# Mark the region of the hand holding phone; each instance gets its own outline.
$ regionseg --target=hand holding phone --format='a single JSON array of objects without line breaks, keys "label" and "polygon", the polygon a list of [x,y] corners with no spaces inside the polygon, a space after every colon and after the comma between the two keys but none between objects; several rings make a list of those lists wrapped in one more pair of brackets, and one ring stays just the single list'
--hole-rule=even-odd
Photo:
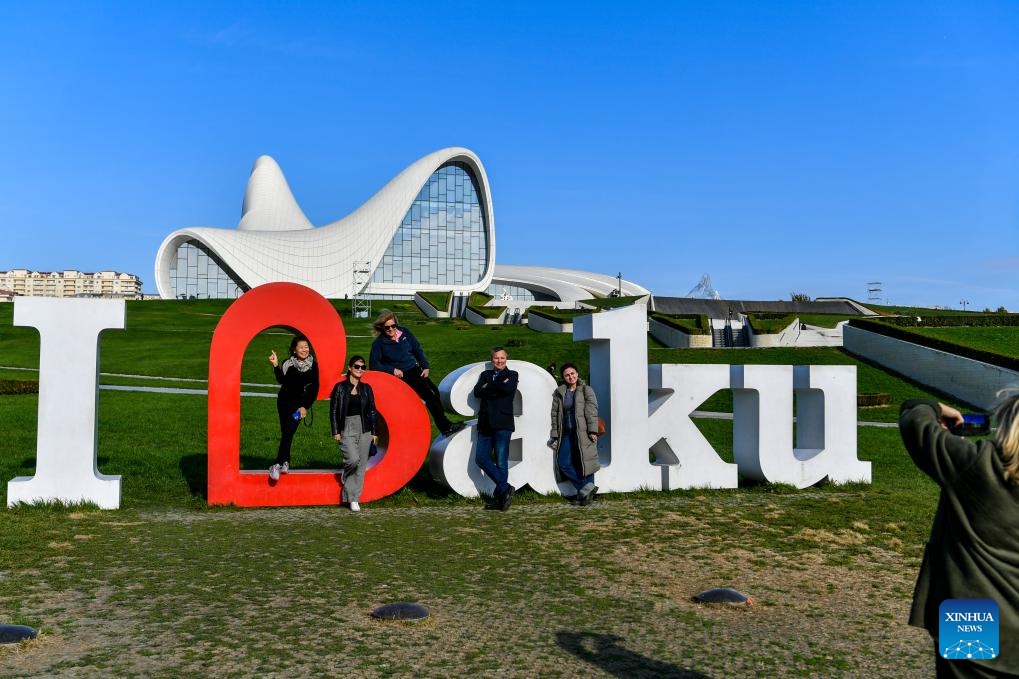
[{"label": "hand holding phone", "polygon": [[987,435],[990,431],[990,419],[989,415],[982,413],[966,413],[962,415],[963,419],[962,423],[957,423],[950,427],[950,431],[954,434],[961,436],[978,436]]}]

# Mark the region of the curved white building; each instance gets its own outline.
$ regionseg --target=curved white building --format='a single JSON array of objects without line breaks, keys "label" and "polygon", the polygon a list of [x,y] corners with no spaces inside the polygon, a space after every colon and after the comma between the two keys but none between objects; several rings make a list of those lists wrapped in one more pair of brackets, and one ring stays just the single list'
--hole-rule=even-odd
[{"label": "curved white building", "polygon": [[[367,287],[373,297],[408,297],[419,291],[488,292],[504,299],[572,303],[580,299],[606,296],[621,286],[615,277],[542,267],[496,266],[494,216],[491,192],[481,160],[467,148],[453,147],[431,153],[410,165],[349,216],[318,228],[311,224],[297,203],[277,162],[265,155],[255,161],[244,196],[241,219],[236,229],[193,227],[177,230],[164,240],[156,256],[155,278],[161,298],[231,298],[266,282],[289,281],[308,286],[328,298],[351,297]],[[622,295],[649,294],[644,288],[623,280]]]},{"label": "curved white building", "polygon": [[632,282],[607,275],[578,270],[536,266],[506,265],[496,265],[492,281],[487,292],[497,298],[492,304],[499,304],[500,299],[528,302],[566,302],[571,307],[574,302],[587,299],[608,297],[617,295],[628,296],[651,295],[650,291]]}]

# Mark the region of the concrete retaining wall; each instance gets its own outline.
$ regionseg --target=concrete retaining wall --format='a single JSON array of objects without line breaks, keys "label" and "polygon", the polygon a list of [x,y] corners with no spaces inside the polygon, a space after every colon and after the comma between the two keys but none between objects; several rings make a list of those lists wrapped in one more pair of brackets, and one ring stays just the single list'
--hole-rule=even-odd
[{"label": "concrete retaining wall", "polygon": [[838,347],[843,346],[843,334],[844,328],[847,324],[847,321],[840,321],[835,328],[828,328],[806,324],[801,330],[800,335],[795,346],[800,347],[812,347],[816,346],[821,347]]},{"label": "concrete retaining wall", "polygon": [[670,348],[712,348],[712,338],[710,334],[699,335],[687,333],[672,327],[653,318],[649,318],[649,333],[657,340]]},{"label": "concrete retaining wall", "polygon": [[847,324],[843,333],[844,346],[847,351],[896,372],[924,385],[982,409],[991,409],[997,401],[996,392],[1002,388],[1019,386],[1019,372],[864,330]]},{"label": "concrete retaining wall", "polygon": [[420,310],[427,316],[431,318],[449,318],[450,316],[449,311],[439,310],[434,307],[434,306],[419,294],[415,292],[414,301]]},{"label": "concrete retaining wall", "polygon": [[749,340],[749,346],[753,348],[793,347],[799,334],[800,323],[798,318],[792,321],[788,326],[778,333],[771,333],[761,334],[754,332],[750,323],[743,324]]},{"label": "concrete retaining wall", "polygon": [[535,314],[528,314],[528,327],[533,330],[540,332],[552,333],[573,332],[573,323],[559,323]]},{"label": "concrete retaining wall", "polygon": [[504,318],[506,314],[506,308],[502,308],[502,312],[498,317],[492,318],[487,318],[475,312],[469,307],[467,307],[464,316],[465,320],[475,325],[500,325],[504,323]]}]

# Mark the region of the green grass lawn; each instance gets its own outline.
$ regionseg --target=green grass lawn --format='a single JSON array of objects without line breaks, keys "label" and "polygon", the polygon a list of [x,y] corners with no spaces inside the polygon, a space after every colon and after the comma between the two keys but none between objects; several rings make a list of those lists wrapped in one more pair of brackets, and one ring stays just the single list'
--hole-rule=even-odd
[{"label": "green grass lawn", "polygon": [[[937,488],[911,465],[894,428],[860,427],[858,456],[873,463],[873,483],[796,489],[772,484],[746,484],[735,490],[613,493],[582,509],[525,489],[507,513],[482,511],[479,501],[457,497],[420,473],[406,488],[353,514],[334,507],[266,509],[208,508],[205,502],[206,402],[204,396],[104,391],[99,396],[98,467],[104,473],[122,475],[122,509],[113,512],[53,506],[0,508],[0,621],[37,626],[40,640],[0,650],[0,676],[450,676],[841,676],[929,677],[932,663],[925,633],[905,626],[904,618],[935,504]],[[128,330],[102,335],[101,372],[206,379],[211,333],[227,302],[147,302],[128,304]],[[510,357],[543,365],[573,360],[587,373],[587,347],[566,335],[537,333],[518,326],[475,327],[456,320],[431,320],[400,302],[401,320],[423,341],[438,379],[456,367],[486,358],[492,345],[509,345]],[[898,402],[927,392],[835,349],[698,350],[661,348],[649,339],[650,361],[669,363],[856,364],[860,391],[891,393],[894,406],[858,411],[861,421],[894,420]],[[37,395],[0,396],[0,482],[33,473]],[[274,456],[278,433],[273,398],[242,399],[241,467],[264,469]],[[336,467],[338,456],[319,403],[314,424],[297,432],[293,457],[295,467]],[[10,305],[0,305],[0,364],[25,368],[38,366],[36,331],[10,326]],[[270,330],[256,337],[245,353],[243,380],[270,384],[269,351],[285,349],[289,337]],[[723,584],[745,590],[759,601],[753,609],[716,609],[690,603],[692,593]],[[422,624],[383,624],[367,616],[375,606],[396,601],[422,601],[434,614]],[[698,426],[723,458],[732,460],[732,423],[724,420],[698,420]],[[351,352],[368,353],[368,323],[344,318]],[[731,410],[731,397],[724,390],[703,404],[709,410]],[[25,378],[26,372],[0,370],[0,377]],[[140,383],[103,375],[101,383]]]},{"label": "green grass lawn", "polygon": [[[207,407],[203,396],[102,391],[99,400],[99,470],[125,476],[124,505],[195,507],[204,502]],[[195,382],[161,382],[103,375],[101,384],[137,384],[204,389],[208,371],[208,348],[214,328],[229,301],[174,302],[129,302],[127,330],[102,333],[100,369],[104,373],[188,378]],[[432,363],[435,381],[461,365],[486,358],[492,345],[508,346],[510,357],[543,366],[575,361],[586,376],[589,356],[585,343],[574,343],[569,334],[534,333],[525,326],[474,326],[459,320],[440,320],[425,318],[411,302],[390,303],[423,344]],[[859,393],[889,393],[893,402],[887,407],[859,408],[858,420],[894,422],[899,403],[909,398],[930,396],[923,388],[860,361],[835,348],[715,349],[665,349],[649,338],[649,361],[655,363],[856,364]],[[10,432],[0,443],[0,479],[31,474],[34,467],[34,426],[37,404],[35,395],[0,396],[0,416]],[[275,454],[278,437],[274,398],[242,398],[241,468],[260,469],[269,466]],[[321,402],[315,407],[312,427],[302,427],[296,438],[293,452],[295,467],[333,468],[338,458],[327,424],[327,403]],[[266,387],[248,386],[245,390],[275,394],[274,378],[267,357],[271,349],[284,352],[291,336],[281,329],[272,329],[255,336],[245,353],[241,380]],[[0,305],[0,354],[5,365],[30,369],[38,363],[38,336],[34,329],[10,326],[10,305]],[[367,320],[343,318],[348,335],[348,353],[368,354],[372,338]],[[731,413],[731,391],[722,390],[707,400],[700,409]],[[431,497],[445,497],[444,491],[419,478],[418,489]],[[34,372],[0,370],[0,377],[35,379]]]},{"label": "green grass lawn", "polygon": [[922,327],[911,329],[916,333],[977,349],[1015,357],[1019,357],[1019,327],[1013,326],[989,327]]}]

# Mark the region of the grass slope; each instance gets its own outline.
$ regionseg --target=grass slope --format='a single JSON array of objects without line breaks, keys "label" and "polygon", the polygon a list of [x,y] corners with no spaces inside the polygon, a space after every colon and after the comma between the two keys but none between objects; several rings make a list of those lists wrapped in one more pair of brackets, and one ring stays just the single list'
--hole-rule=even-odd
[{"label": "grass slope", "polygon": [[1014,357],[1019,357],[1019,327],[1014,326],[988,327],[964,327],[939,328],[931,327],[923,327],[912,329],[919,334],[951,342],[976,349],[1002,354]]}]

